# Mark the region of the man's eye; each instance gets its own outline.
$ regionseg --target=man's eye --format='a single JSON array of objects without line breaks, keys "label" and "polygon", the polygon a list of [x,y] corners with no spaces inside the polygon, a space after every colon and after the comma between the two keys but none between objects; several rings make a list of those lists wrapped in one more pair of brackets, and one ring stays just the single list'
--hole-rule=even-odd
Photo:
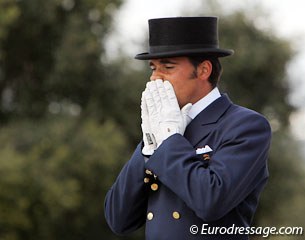
[{"label": "man's eye", "polygon": [[166,69],[173,69],[175,67],[173,66],[165,66]]}]

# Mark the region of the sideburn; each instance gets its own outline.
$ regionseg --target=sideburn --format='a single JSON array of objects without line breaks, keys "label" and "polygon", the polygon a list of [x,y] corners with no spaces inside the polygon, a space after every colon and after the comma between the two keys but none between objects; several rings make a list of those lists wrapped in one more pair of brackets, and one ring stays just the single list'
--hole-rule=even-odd
[{"label": "sideburn", "polygon": [[194,68],[193,72],[190,74],[189,79],[194,79],[198,77],[197,71],[197,67],[196,69]]}]

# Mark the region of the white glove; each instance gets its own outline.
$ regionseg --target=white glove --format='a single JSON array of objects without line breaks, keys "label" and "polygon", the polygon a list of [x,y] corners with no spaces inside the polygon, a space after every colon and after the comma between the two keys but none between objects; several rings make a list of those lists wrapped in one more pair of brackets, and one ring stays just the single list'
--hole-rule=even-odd
[{"label": "white glove", "polygon": [[147,86],[145,90],[142,95],[142,98],[144,98],[146,103],[147,109],[150,128],[152,135],[153,140],[156,144],[156,148],[161,144],[163,140],[163,136],[160,130],[160,125],[159,127],[160,119],[161,115],[160,114],[162,105],[161,104],[161,100],[158,94],[154,98],[148,88],[148,83]]},{"label": "white glove", "polygon": [[155,80],[157,81],[147,82],[147,89],[144,94],[147,103],[150,122],[152,127],[152,133],[156,136],[157,147],[166,139],[170,136],[176,133],[183,135],[186,127],[190,120],[188,116],[188,113],[192,107],[192,103],[186,104],[180,111],[180,108],[173,88],[169,81]]},{"label": "white glove", "polygon": [[142,153],[145,155],[152,155],[157,146],[155,138],[152,133],[150,124],[149,119],[147,106],[146,101],[144,96],[144,92],[142,93],[141,104],[141,116],[142,122],[141,126],[143,135],[144,148],[143,146]]}]

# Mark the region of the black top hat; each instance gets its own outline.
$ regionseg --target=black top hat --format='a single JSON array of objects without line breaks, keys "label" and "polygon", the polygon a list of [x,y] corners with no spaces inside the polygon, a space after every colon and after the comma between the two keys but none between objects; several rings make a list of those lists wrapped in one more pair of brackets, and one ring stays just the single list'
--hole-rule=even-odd
[{"label": "black top hat", "polygon": [[218,41],[218,32],[217,17],[174,17],[176,18],[171,18],[149,19],[149,52],[138,54],[134,57],[140,60],[144,60],[169,57],[188,56],[210,56],[223,57],[231,55],[235,52],[229,49],[220,49]]}]

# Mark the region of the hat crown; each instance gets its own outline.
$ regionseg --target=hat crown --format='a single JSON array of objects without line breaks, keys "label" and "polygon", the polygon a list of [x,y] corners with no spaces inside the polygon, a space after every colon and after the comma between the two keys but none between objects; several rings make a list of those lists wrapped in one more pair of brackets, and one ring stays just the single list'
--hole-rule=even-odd
[{"label": "hat crown", "polygon": [[169,57],[190,56],[199,56],[206,55],[204,56],[223,57],[228,56],[233,54],[233,50],[227,49],[219,49],[218,32],[218,17],[176,17],[174,18],[167,18],[149,19],[149,52],[146,52],[136,55],[135,58],[140,60],[144,60]]},{"label": "hat crown", "polygon": [[149,19],[149,43],[150,47],[157,46],[186,45],[198,47],[218,47],[218,21],[217,17],[178,17],[174,18],[169,18]]}]

